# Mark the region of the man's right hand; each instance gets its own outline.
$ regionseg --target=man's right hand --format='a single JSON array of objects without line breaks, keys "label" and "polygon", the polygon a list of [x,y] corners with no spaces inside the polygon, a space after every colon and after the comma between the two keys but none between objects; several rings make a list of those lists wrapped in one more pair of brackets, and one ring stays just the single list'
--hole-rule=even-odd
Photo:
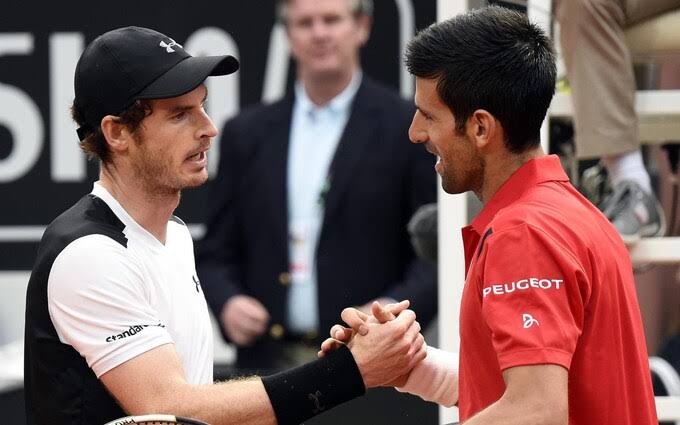
[{"label": "man's right hand", "polygon": [[340,315],[342,319],[350,327],[345,327],[341,325],[334,325],[330,331],[330,337],[323,342],[317,356],[322,357],[328,352],[338,348],[342,345],[346,345],[352,338],[356,334],[366,335],[368,331],[367,323],[383,323],[395,319],[400,313],[408,308],[410,303],[407,299],[397,303],[382,305],[378,302],[372,302],[370,315],[365,313],[359,309],[355,308],[345,308]]},{"label": "man's right hand", "polygon": [[[347,345],[355,335],[366,335],[368,332],[368,323],[385,323],[395,319],[400,313],[408,308],[409,302],[407,300],[392,304],[388,304],[384,306],[375,301],[371,306],[371,314],[369,315],[356,308],[345,308],[341,314],[342,320],[350,326],[346,327],[339,325],[334,325],[330,332],[331,338],[326,339],[322,344],[318,354],[321,358],[328,352],[338,348],[341,345]],[[385,384],[383,386],[402,387],[407,381],[410,373],[410,369],[406,372]],[[417,321],[415,323],[420,331],[420,327]],[[423,344],[423,350],[426,350],[426,345]]]},{"label": "man's right hand", "polygon": [[237,295],[230,298],[224,305],[220,317],[222,325],[227,335],[236,345],[243,346],[251,345],[257,338],[266,332],[269,319],[269,314],[266,308],[256,299],[252,297],[244,295]]},{"label": "man's right hand", "polygon": [[426,357],[427,347],[420,332],[420,326],[413,311],[405,310],[392,320],[385,323],[376,323],[372,320],[365,324],[368,330],[365,335],[355,334],[347,345],[352,353],[367,388],[379,386],[389,386],[402,385],[412,368]]}]

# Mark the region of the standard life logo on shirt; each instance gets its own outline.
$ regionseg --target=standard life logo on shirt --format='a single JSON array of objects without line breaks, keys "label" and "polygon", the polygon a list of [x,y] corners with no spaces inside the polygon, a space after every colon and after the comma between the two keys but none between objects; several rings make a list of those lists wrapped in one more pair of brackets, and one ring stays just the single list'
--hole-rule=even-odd
[{"label": "standard life logo on shirt", "polygon": [[150,326],[159,327],[163,328],[166,326],[161,323],[153,325],[134,325],[129,327],[128,329],[121,333],[110,336],[106,338],[106,342],[111,342],[135,335],[141,332],[146,328]]},{"label": "standard life logo on shirt", "polygon": [[563,279],[552,279],[531,277],[508,283],[503,283],[493,284],[482,289],[484,298],[491,295],[506,295],[516,291],[533,290],[558,290],[561,288],[564,281]]}]

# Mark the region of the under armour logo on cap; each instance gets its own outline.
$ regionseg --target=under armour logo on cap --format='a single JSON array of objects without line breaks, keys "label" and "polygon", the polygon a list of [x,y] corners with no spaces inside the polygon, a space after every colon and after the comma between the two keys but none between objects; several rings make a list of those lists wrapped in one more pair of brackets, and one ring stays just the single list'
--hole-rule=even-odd
[{"label": "under armour logo on cap", "polygon": [[234,57],[227,55],[193,57],[178,43],[168,36],[148,28],[131,26],[112,30],[98,37],[89,44],[82,54],[76,67],[74,82],[75,97],[74,106],[84,118],[78,130],[79,139],[82,140],[99,128],[102,119],[107,115],[119,115],[137,100],[170,98],[182,95],[194,89],[209,76],[225,75],[235,72],[239,67],[238,62]]},{"label": "under armour logo on cap", "polygon": [[166,52],[171,53],[175,52],[175,50],[171,47],[175,46],[179,46],[177,47],[183,48],[183,46],[176,42],[172,39],[170,37],[170,43],[166,43],[165,41],[160,41],[159,46],[166,49]]}]

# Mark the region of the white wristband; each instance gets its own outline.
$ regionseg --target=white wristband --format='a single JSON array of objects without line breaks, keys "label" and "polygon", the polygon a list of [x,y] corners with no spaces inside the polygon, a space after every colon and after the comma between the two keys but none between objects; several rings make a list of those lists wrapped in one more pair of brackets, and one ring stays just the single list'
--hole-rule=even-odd
[{"label": "white wristband", "polygon": [[458,400],[458,354],[444,351],[431,347],[427,347],[427,357],[421,362],[413,368],[405,385],[396,389],[401,392],[407,392],[418,396],[427,401],[431,401],[447,407],[454,406]]}]

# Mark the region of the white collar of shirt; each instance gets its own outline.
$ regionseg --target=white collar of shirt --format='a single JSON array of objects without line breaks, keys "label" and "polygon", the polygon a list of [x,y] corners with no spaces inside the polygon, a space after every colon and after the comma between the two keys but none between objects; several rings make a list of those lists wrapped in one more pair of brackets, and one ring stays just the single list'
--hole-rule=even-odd
[{"label": "white collar of shirt", "polygon": [[109,193],[107,189],[102,185],[100,181],[96,181],[93,185],[93,188],[91,194],[101,199],[106,203],[113,212],[121,221],[125,226],[124,235],[133,230],[150,248],[159,249],[163,249],[164,245],[160,241],[141,225],[130,215],[113,195]]},{"label": "white collar of shirt", "polygon": [[303,84],[300,80],[296,81],[294,89],[296,106],[306,114],[314,115],[326,111],[336,114],[346,112],[350,109],[352,101],[361,84],[363,74],[361,70],[355,71],[350,82],[346,88],[332,99],[326,104],[322,106],[318,106],[313,103],[307,94]]}]

